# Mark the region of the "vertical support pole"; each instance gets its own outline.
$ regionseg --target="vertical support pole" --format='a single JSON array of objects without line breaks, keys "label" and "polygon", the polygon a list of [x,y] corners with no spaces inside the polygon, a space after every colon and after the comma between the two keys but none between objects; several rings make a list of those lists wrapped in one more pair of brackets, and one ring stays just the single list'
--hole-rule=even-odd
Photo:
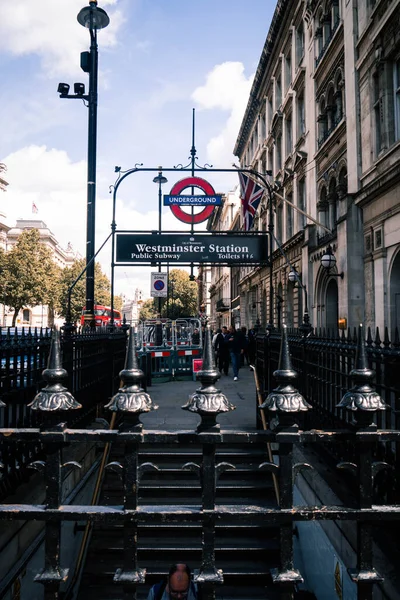
[{"label": "vertical support pole", "polygon": [[97,91],[98,67],[97,29],[93,27],[93,11],[91,11],[89,32],[91,37],[90,54],[89,80],[88,121],[88,160],[87,183],[87,210],[86,263],[87,267],[86,278],[86,305],[85,324],[94,327],[94,288],[95,266],[94,255],[95,251],[96,185],[96,161],[97,139],[97,107],[98,95]]},{"label": "vertical support pole", "polygon": [[[82,408],[79,404],[61,383],[67,376],[67,372],[62,367],[61,363],[59,330],[53,330],[47,369],[43,370],[43,377],[47,384],[45,388],[36,395],[29,407],[34,411],[38,411],[43,416],[43,425],[42,429],[49,432],[62,430],[66,423],[60,423],[61,415],[66,415],[68,411]],[[59,586],[67,580],[69,568],[61,568],[60,559],[61,535],[61,520],[46,520],[45,527],[45,565],[35,578],[35,581],[44,584],[44,600],[59,600]],[[46,459],[44,465],[44,470],[46,486],[46,507],[50,509],[59,509],[62,499],[62,443],[53,442],[46,445]]]},{"label": "vertical support pole", "polygon": [[[293,386],[293,382],[296,378],[297,374],[292,367],[287,336],[287,329],[284,324],[282,331],[282,337],[278,370],[273,373],[278,382],[278,386],[268,396],[260,408],[269,410],[280,420],[277,429],[277,442],[279,442],[279,488],[280,508],[289,510],[293,508],[293,484],[294,480],[293,463],[293,445],[296,441],[299,428],[297,421],[299,413],[307,411],[311,408],[300,393]],[[271,570],[273,582],[280,585],[282,600],[293,600],[296,583],[304,582],[300,572],[294,568],[293,549],[293,526],[291,521],[280,525],[280,539],[281,543],[280,556],[280,568]]]},{"label": "vertical support pole", "polygon": [[[362,325],[359,325],[355,368],[350,372],[350,376],[354,381],[354,385],[343,397],[337,408],[351,410],[358,430],[357,434],[358,440],[358,461],[359,509],[370,508],[372,504],[373,492],[372,435],[377,429],[375,422],[377,412],[386,410],[387,406],[373,388],[371,384],[375,373],[368,365],[364,334]],[[357,583],[357,600],[373,600],[373,585],[383,580],[373,567],[372,534],[372,526],[370,522],[360,520],[357,524],[357,569],[349,569],[349,573],[353,581]],[[364,432],[367,439],[362,440]]]},{"label": "vertical support pole", "polygon": [[[104,407],[115,413],[123,414],[125,421],[121,428],[125,432],[138,433],[137,440],[125,442],[124,464],[119,466],[123,471],[124,499],[124,509],[129,510],[136,510],[138,506],[140,472],[138,460],[140,437],[143,427],[139,418],[141,413],[149,412],[158,408],[154,406],[150,397],[141,387],[140,383],[144,376],[143,370],[139,369],[136,353],[136,341],[134,332],[131,327],[128,342],[124,369],[119,373],[123,384],[117,393],[112,398],[109,404]],[[136,586],[145,582],[146,570],[139,568],[137,551],[138,525],[136,517],[132,516],[127,518],[124,524],[124,552],[123,567],[116,570],[114,577],[114,582],[123,585],[125,600],[136,600],[137,596]]]},{"label": "vertical support pole", "polygon": [[189,402],[181,408],[201,415],[201,422],[197,429],[197,433],[203,433],[207,436],[203,444],[203,457],[201,469],[202,502],[203,516],[202,549],[202,563],[199,574],[194,578],[196,583],[201,584],[203,600],[215,600],[215,584],[223,584],[223,574],[221,569],[216,569],[215,560],[215,506],[217,473],[224,465],[215,466],[216,443],[219,439],[220,426],[216,422],[217,414],[230,411],[235,408],[214,384],[221,375],[215,366],[215,359],[211,341],[211,326],[207,325],[204,339],[203,368],[198,374],[198,378],[201,382],[201,387],[189,397]]}]

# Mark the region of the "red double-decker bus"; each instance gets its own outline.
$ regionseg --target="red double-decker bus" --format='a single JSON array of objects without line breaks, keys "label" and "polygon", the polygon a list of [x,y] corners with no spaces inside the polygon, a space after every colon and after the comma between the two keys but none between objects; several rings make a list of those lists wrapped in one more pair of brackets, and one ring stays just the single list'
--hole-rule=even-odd
[{"label": "red double-decker bus", "polygon": [[[103,327],[109,324],[111,320],[112,313],[110,307],[99,305],[94,305],[95,327]],[[122,325],[122,316],[120,311],[114,309],[114,325],[118,327]],[[81,326],[85,326],[85,315],[87,309],[83,308],[81,318]]]}]

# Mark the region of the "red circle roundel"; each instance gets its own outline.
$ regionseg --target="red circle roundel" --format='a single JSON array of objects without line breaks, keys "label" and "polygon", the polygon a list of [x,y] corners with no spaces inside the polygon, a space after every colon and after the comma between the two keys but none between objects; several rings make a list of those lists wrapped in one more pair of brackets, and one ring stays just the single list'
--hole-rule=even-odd
[{"label": "red circle roundel", "polygon": [[[188,187],[196,187],[201,189],[206,195],[211,196],[215,195],[215,191],[209,182],[201,178],[192,176],[181,180],[174,185],[170,191],[170,195],[179,195],[182,191]],[[209,205],[204,208],[199,213],[191,215],[183,211],[181,207],[177,205],[170,206],[172,212],[176,218],[185,223],[193,224],[197,224],[207,220],[214,210],[214,205]]]}]

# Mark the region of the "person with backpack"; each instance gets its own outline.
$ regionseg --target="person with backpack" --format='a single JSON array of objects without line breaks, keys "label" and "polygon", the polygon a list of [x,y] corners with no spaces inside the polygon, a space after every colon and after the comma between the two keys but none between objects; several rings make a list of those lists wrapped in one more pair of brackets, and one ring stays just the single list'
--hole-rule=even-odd
[{"label": "person with backpack", "polygon": [[157,584],[153,585],[148,594],[147,600],[201,600],[196,584],[193,583],[191,579],[191,569],[186,563],[177,563],[170,567],[167,579]]}]

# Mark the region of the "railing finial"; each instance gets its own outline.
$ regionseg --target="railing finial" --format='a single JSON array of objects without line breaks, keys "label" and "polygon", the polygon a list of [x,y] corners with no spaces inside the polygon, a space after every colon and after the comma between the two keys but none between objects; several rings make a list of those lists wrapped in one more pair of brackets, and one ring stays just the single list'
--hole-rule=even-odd
[{"label": "railing finial", "polygon": [[278,369],[273,374],[278,382],[278,386],[269,394],[260,408],[280,413],[296,413],[308,411],[311,407],[297,389],[293,386],[292,382],[297,379],[297,373],[292,366],[288,341],[287,336],[287,326],[283,324],[279,363]]},{"label": "railing finial", "polygon": [[134,427],[142,427],[139,418],[140,414],[150,412],[158,409],[158,405],[153,405],[150,395],[144,391],[140,384],[141,380],[144,378],[144,373],[139,367],[136,352],[136,336],[132,327],[129,329],[129,335],[124,369],[119,374],[122,381],[123,385],[111,399],[111,401],[104,407],[114,412],[126,413],[135,416]]},{"label": "railing finial", "polygon": [[354,380],[354,385],[349,391],[345,393],[337,408],[344,408],[351,411],[364,413],[364,417],[360,414],[357,420],[363,422],[363,425],[370,424],[373,419],[373,413],[377,411],[387,410],[387,406],[372,386],[372,381],[376,372],[369,368],[368,364],[363,326],[360,323],[358,334],[355,368],[350,373],[350,377]]},{"label": "railing finial", "polygon": [[205,335],[202,371],[198,372],[197,377],[200,381],[202,385],[190,396],[188,401],[182,408],[200,415],[202,420],[197,429],[199,431],[219,430],[219,426],[216,422],[216,418],[220,413],[232,411],[236,408],[221,391],[214,386],[220,375],[216,368],[211,339],[211,330],[209,325],[207,325]]},{"label": "railing finial", "polygon": [[62,367],[60,341],[60,334],[58,328],[53,329],[47,368],[42,373],[43,378],[47,383],[46,387],[39,392],[28,406],[33,410],[38,411],[55,413],[61,411],[67,411],[79,409],[82,407],[75,399],[71,393],[61,383],[68,375],[66,370]]}]

